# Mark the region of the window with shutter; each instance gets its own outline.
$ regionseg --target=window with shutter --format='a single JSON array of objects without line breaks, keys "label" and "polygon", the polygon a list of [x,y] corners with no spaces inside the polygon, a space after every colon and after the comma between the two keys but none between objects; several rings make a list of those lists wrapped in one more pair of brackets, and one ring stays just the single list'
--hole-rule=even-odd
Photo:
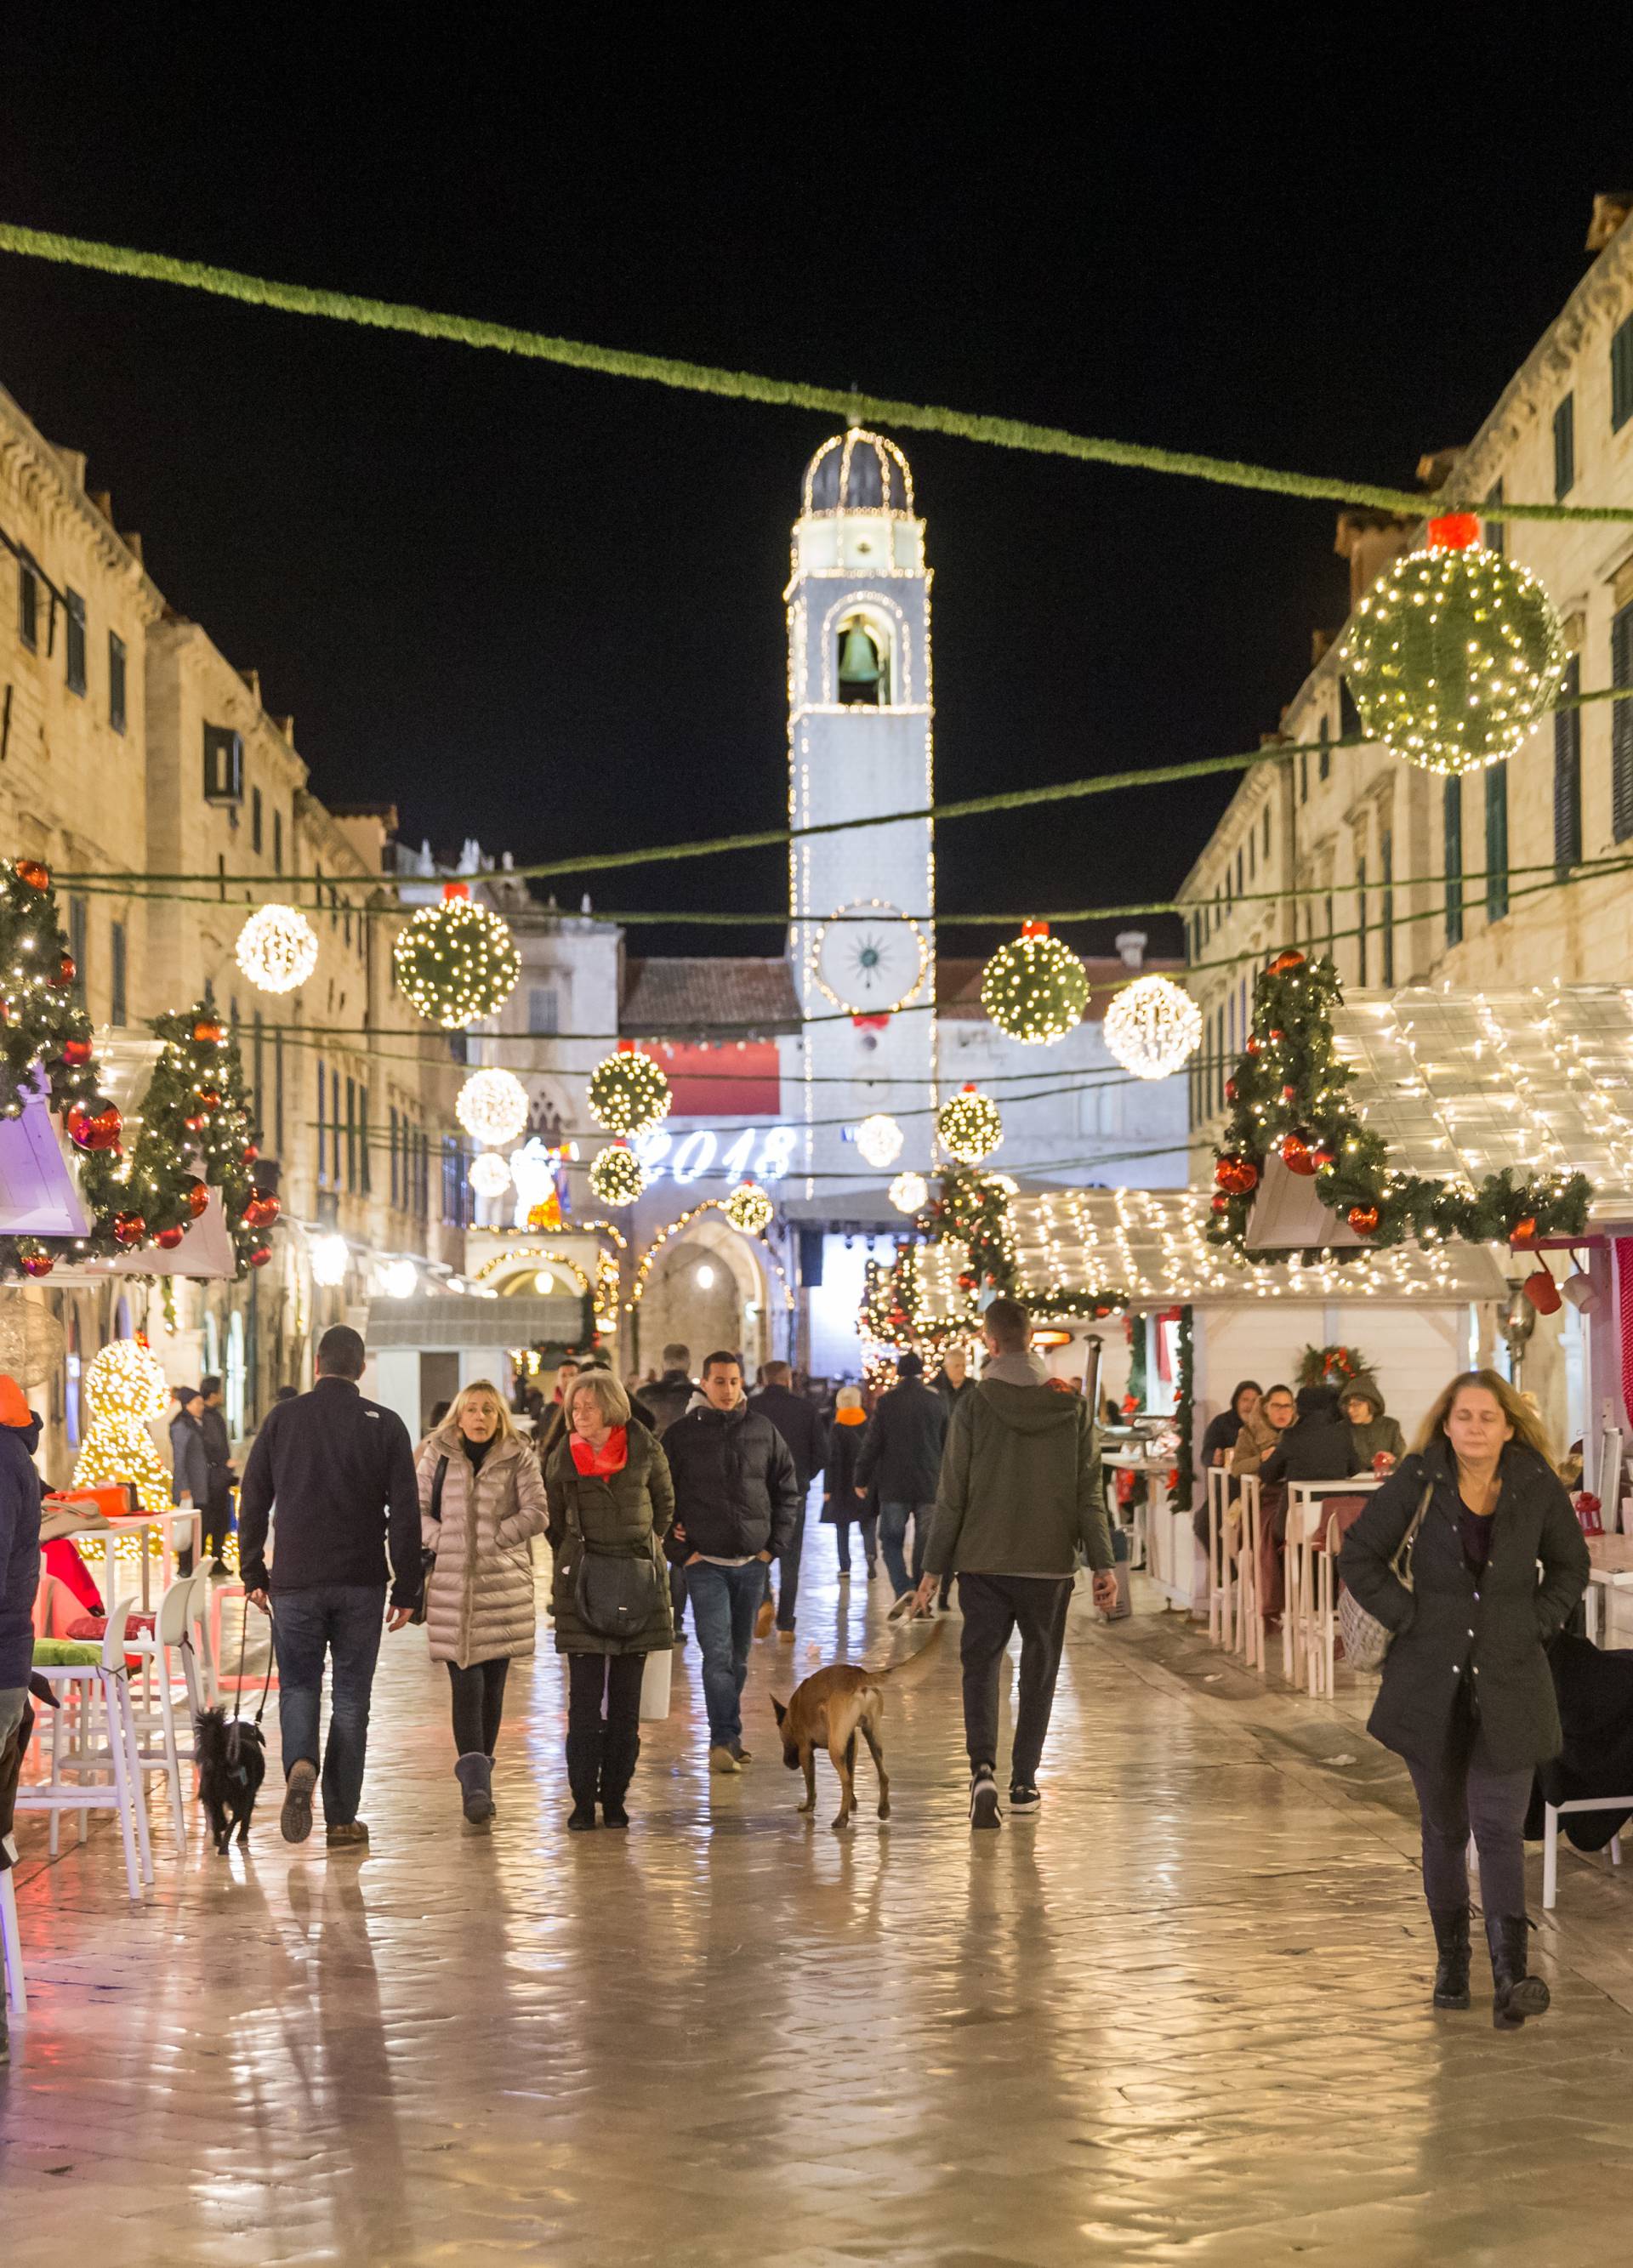
[{"label": "window with shutter", "polygon": [[1613,431],[1619,430],[1633,415],[1633,316],[1629,316],[1618,328],[1611,342],[1611,420]]},{"label": "window with shutter", "polygon": [[1331,754],[1328,743],[1330,732],[1329,720],[1324,715],[1320,721],[1319,731],[1319,779],[1324,782],[1330,777]]},{"label": "window with shutter", "polygon": [[262,850],[263,802],[262,789],[255,787],[251,794],[251,850],[258,856]]},{"label": "window with shutter", "polygon": [[1365,858],[1356,860],[1357,964],[1357,983],[1363,989],[1368,984],[1368,872]]},{"label": "window with shutter", "polygon": [[[1506,543],[1505,524],[1501,521],[1487,519],[1484,527],[1484,541],[1487,548],[1496,553],[1504,553]],[[1488,512],[1504,502],[1504,482],[1500,479],[1493,484],[1485,499],[1485,508]]]},{"label": "window with shutter", "polygon": [[1490,765],[1485,772],[1486,863],[1486,906],[1488,923],[1495,923],[1504,917],[1509,909],[1507,764]]},{"label": "window with shutter", "polygon": [[[1633,837],[1633,701],[1622,700],[1612,703],[1612,821],[1614,838],[1620,843]],[[1633,606],[1623,607],[1612,620],[1612,681],[1615,688],[1633,687]]]},{"label": "window with shutter", "polygon": [[1453,774],[1445,781],[1443,812],[1445,940],[1449,946],[1461,943],[1464,934],[1463,852],[1462,830],[1462,777]]},{"label": "window with shutter", "polygon": [[276,873],[281,874],[284,867],[284,839],[283,815],[281,810],[275,810],[273,816],[272,842],[273,847],[273,865]]},{"label": "window with shutter", "polygon": [[[1554,714],[1554,830],[1555,866],[1562,874],[1582,859],[1581,779],[1581,711],[1562,705]],[[1568,665],[1561,686],[1561,701],[1574,700],[1579,690],[1579,659],[1573,655]]]},{"label": "window with shutter", "polygon": [[1576,475],[1574,445],[1574,394],[1567,394],[1557,406],[1553,419],[1555,492],[1555,499],[1563,499],[1573,487]]},{"label": "window with shutter", "polygon": [[33,559],[26,551],[18,553],[18,634],[21,643],[32,651],[37,651],[39,640],[40,579]]},{"label": "window with shutter", "polygon": [[110,999],[109,1020],[114,1026],[122,1027],[128,1021],[127,998],[127,939],[125,924],[122,922],[110,922]]},{"label": "window with shutter", "polygon": [[109,726],[114,731],[123,735],[127,727],[127,651],[124,642],[117,633],[110,631],[108,639],[109,697]]},{"label": "window with shutter", "polygon": [[1385,987],[1393,987],[1394,981],[1393,896],[1393,833],[1386,829],[1382,834],[1380,848],[1381,918],[1380,945],[1381,959],[1381,981]]},{"label": "window with shutter", "polygon": [[65,644],[66,683],[70,692],[83,696],[86,689],[86,608],[83,595],[69,588],[65,593],[67,626]]},{"label": "window with shutter", "polygon": [[325,1187],[326,1148],[326,1070],[321,1059],[316,1065],[316,1177],[319,1189]]}]

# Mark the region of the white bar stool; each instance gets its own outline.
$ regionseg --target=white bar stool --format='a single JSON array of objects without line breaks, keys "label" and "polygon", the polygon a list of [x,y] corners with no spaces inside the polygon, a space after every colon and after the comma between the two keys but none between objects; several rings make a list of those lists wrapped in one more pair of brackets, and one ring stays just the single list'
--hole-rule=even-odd
[{"label": "white bar stool", "polygon": [[15,1849],[11,1850],[11,1863],[0,1871],[0,1952],[3,1955],[6,2007],[12,2018],[26,2016],[27,2003],[14,1882]]},{"label": "white bar stool", "polygon": [[[136,1903],[154,1876],[142,1772],[131,1705],[124,1631],[136,1601],[128,1597],[116,1604],[99,1654],[91,1660],[69,1664],[35,1664],[37,1673],[62,1692],[63,1705],[50,1712],[49,1773],[44,1780],[19,1783],[15,1801],[16,1811],[45,1811],[50,1815],[50,1851],[56,1856],[62,1813],[80,1814],[80,1840],[86,1840],[90,1811],[113,1808],[119,1815],[129,1896]],[[100,1701],[107,1734],[106,1744],[94,1742],[96,1706]],[[64,1722],[72,1712],[78,1721],[64,1755]],[[36,1735],[43,1753],[46,1746],[43,1726],[36,1722]],[[104,1768],[111,1774],[111,1787],[99,1778]]]},{"label": "white bar stool", "polygon": [[[1552,1910],[1556,1902],[1559,1832],[1559,1820],[1563,1815],[1606,1810],[1633,1810],[1633,1796],[1572,1800],[1558,1805],[1545,1805],[1544,1858],[1542,1905],[1545,1911]],[[1608,1847],[1611,1867],[1619,1867],[1622,1862],[1620,1832],[1612,1837]]]},{"label": "white bar stool", "polygon": [[1234,1650],[1247,1667],[1265,1674],[1264,1626],[1260,1608],[1260,1553],[1262,1530],[1260,1478],[1256,1474],[1237,1478],[1237,1516],[1240,1522],[1237,1545],[1238,1640]]}]

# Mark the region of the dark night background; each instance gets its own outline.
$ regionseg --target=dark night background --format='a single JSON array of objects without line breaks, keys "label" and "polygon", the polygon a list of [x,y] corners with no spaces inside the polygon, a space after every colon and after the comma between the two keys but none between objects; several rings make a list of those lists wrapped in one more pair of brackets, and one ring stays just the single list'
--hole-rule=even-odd
[{"label": "dark night background", "polygon": [[[1089,13],[947,10],[855,18],[798,10],[666,19],[612,11],[602,39],[565,11],[480,11],[416,43],[406,16],[372,48],[336,45],[344,17],[259,16],[260,45],[220,42],[206,11],[18,18],[0,75],[0,212],[19,222],[618,345],[1406,486],[1420,453],[1467,438],[1582,272],[1591,195],[1633,179],[1624,105],[1592,94],[1627,82],[1607,47],[1479,63],[1458,51],[1455,90],[1418,49],[1211,50],[1171,13],[1167,41],[1113,47]],[[541,858],[787,822],[783,589],[801,468],[835,422],[300,320],[0,256],[0,379],[51,439],[83,448],[164,593],[290,711],[317,792],[330,801],[395,799],[405,835]],[[906,433],[935,576],[938,794],[944,798],[1252,747],[1304,675],[1312,630],[1342,619],[1347,571],[1331,551],[1335,511]],[[942,829],[938,848],[942,916],[1169,895],[1234,787],[1235,777]],[[784,858],[771,852],[594,880],[599,907],[776,909],[787,890]],[[640,931],[634,949],[776,950],[774,931]]]}]

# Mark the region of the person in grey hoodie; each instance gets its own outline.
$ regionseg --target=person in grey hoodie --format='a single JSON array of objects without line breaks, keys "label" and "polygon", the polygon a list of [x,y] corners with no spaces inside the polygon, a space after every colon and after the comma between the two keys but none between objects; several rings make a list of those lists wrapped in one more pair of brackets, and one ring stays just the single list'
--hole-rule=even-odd
[{"label": "person in grey hoodie", "polygon": [[969,1814],[972,1829],[996,1829],[1001,1819],[995,1774],[1000,1668],[1017,1624],[1022,1638],[1019,1692],[1010,1770],[1009,1809],[1018,1817],[1035,1816],[1040,1801],[1035,1778],[1046,1735],[1079,1550],[1092,1568],[1095,1603],[1107,1612],[1116,1604],[1116,1582],[1097,1436],[1090,1410],[1079,1395],[1049,1383],[1042,1361],[1030,1352],[1031,1318],[1018,1301],[1000,1296],[985,1311],[983,1333],[989,1357],[979,1386],[957,1403],[950,1425],[916,1609],[926,1612],[944,1573],[957,1572],[962,1615],[963,1702],[972,1777]]}]

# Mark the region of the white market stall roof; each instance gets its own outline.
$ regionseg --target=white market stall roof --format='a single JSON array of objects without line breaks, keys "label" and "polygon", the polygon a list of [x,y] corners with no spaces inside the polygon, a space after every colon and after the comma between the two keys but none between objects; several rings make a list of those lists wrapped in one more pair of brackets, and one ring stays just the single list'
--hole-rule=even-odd
[{"label": "white market stall roof", "polygon": [[1581,1171],[1595,1186],[1592,1218],[1597,1223],[1633,1219],[1633,990],[1612,985],[1459,991],[1446,985],[1351,994],[1334,1015],[1334,1048],[1356,1075],[1350,1090],[1357,1112],[1387,1144],[1391,1166],[1401,1171],[1479,1181],[1508,1167],[1527,1174]]},{"label": "white market stall roof", "polygon": [[[1361,1300],[1459,1302],[1501,1296],[1506,1285],[1496,1254],[1454,1240],[1430,1250],[1408,1243],[1349,1263],[1255,1265],[1206,1241],[1211,1192],[1194,1189],[1150,1190],[1123,1189],[1023,1193],[1012,1199],[1010,1215],[1022,1277],[1040,1317],[1047,1313],[1045,1285],[1079,1291],[1120,1287],[1142,1307],[1213,1302],[1308,1303]],[[966,1262],[963,1246],[946,1243],[924,1247],[920,1255],[921,1289],[930,1314],[949,1314],[964,1303],[956,1278]]]}]

